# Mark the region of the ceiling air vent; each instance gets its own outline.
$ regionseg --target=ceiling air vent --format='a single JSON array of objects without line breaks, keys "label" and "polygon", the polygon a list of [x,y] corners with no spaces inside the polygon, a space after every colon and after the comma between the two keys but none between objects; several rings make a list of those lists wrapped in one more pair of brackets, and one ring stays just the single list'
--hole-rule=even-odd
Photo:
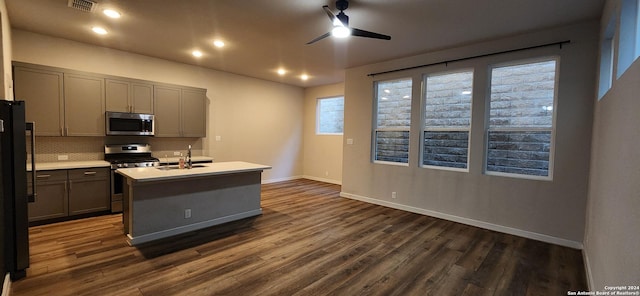
[{"label": "ceiling air vent", "polygon": [[96,9],[97,3],[89,0],[69,0],[68,3],[68,7],[69,7],[86,12],[92,12]]}]

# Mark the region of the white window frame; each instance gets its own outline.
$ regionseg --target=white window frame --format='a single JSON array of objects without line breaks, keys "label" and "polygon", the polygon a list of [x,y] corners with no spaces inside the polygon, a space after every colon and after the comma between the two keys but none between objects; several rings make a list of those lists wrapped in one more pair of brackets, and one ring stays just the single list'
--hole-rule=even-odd
[{"label": "white window frame", "polygon": [[638,26],[640,25],[639,14],[640,11],[638,7],[640,0],[621,0],[620,17],[618,49],[617,61],[616,78],[620,78],[633,62],[638,58],[639,50],[638,46],[639,38]]},{"label": "white window frame", "polygon": [[321,117],[321,112],[320,107],[322,99],[323,100],[332,99],[336,99],[341,98],[343,101],[343,107],[344,105],[344,96],[332,96],[328,97],[316,98],[316,127],[315,129],[316,135],[324,136],[325,135],[331,136],[332,135],[344,135],[344,110],[343,113],[343,131],[340,133],[325,133],[320,131]]},{"label": "white window frame", "polygon": [[[374,90],[373,92],[374,96],[372,130],[371,148],[372,153],[371,158],[372,163],[377,164],[391,165],[408,167],[411,162],[411,124],[406,128],[378,128],[378,84],[382,82],[391,82],[405,80],[411,81],[411,93],[413,93],[414,82],[412,76],[404,77],[374,81],[373,86]],[[409,142],[407,154],[407,162],[396,162],[380,160],[376,160],[377,150],[377,132],[409,132]],[[410,123],[411,121],[411,116],[413,112],[413,107],[410,113]],[[412,96],[409,100],[413,100]]]},{"label": "white window frame", "polygon": [[602,99],[611,88],[613,83],[616,63],[615,59],[616,53],[616,35],[617,19],[613,16],[609,21],[604,33],[604,35],[600,45],[599,68],[598,95],[598,100]]},{"label": "white window frame", "polygon": [[[555,157],[556,129],[558,93],[560,69],[560,56],[548,56],[532,59],[528,59],[490,65],[488,73],[488,89],[487,91],[485,119],[486,125],[485,129],[484,152],[484,160],[483,171],[485,175],[535,180],[549,181],[553,180]],[[523,132],[550,131],[546,128],[490,128],[491,98],[492,72],[493,68],[531,64],[541,62],[550,61],[554,59],[556,63],[552,117],[551,135],[549,151],[549,159],[548,176],[542,176],[522,174],[499,172],[491,171],[487,170],[488,165],[489,145],[489,131],[508,132]]]},{"label": "white window frame", "polygon": [[[470,159],[471,153],[471,136],[473,117],[473,100],[475,76],[474,68],[464,68],[456,70],[441,72],[436,72],[425,74],[423,74],[421,97],[421,117],[420,150],[419,165],[421,168],[434,169],[462,172],[469,172]],[[468,132],[467,153],[467,159],[466,168],[458,168],[442,166],[428,165],[424,165],[424,133],[428,131],[438,132],[457,131],[465,131],[457,128],[426,128],[425,126],[426,116],[425,115],[427,90],[427,78],[430,76],[435,76],[459,73],[463,72],[472,72],[472,81],[470,115],[470,123],[467,132]]]}]

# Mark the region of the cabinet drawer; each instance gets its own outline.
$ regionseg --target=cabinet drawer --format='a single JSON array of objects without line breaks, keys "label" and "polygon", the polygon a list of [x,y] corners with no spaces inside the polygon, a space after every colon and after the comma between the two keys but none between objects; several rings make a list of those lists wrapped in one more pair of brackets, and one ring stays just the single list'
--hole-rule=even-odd
[{"label": "cabinet drawer", "polygon": [[108,179],[110,171],[108,168],[89,168],[87,169],[74,169],[68,171],[69,175],[69,180],[73,181],[90,180],[97,180]]},{"label": "cabinet drawer", "polygon": [[[65,170],[53,170],[51,171],[37,171],[36,174],[36,182],[61,181],[66,181],[67,179],[67,171]],[[31,180],[32,172],[28,172],[27,177],[28,182],[31,183]]]}]

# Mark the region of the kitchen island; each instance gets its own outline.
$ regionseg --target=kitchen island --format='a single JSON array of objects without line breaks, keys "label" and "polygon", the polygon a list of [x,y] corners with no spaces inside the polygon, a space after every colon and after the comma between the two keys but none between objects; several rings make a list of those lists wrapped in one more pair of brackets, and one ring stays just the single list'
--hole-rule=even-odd
[{"label": "kitchen island", "polygon": [[218,163],[195,164],[192,169],[179,169],[175,166],[134,168],[126,168],[115,171],[125,177],[123,190],[124,198],[123,221],[129,244],[135,245],[257,215],[263,213],[260,204],[261,172],[272,167],[268,166],[244,162],[221,162]]}]

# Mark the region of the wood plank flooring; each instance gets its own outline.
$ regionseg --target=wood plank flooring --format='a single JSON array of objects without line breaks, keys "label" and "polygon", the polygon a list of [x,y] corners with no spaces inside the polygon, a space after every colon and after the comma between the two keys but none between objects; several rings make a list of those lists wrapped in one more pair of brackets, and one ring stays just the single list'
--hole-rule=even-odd
[{"label": "wood plank flooring", "polygon": [[566,295],[567,291],[587,290],[580,251],[437,219],[339,197],[340,186],[307,180],[296,180],[262,186],[263,215],[136,247],[127,246],[123,233],[120,215],[103,216],[34,227],[30,228],[31,262],[27,277],[12,284],[12,295],[314,295]]}]

